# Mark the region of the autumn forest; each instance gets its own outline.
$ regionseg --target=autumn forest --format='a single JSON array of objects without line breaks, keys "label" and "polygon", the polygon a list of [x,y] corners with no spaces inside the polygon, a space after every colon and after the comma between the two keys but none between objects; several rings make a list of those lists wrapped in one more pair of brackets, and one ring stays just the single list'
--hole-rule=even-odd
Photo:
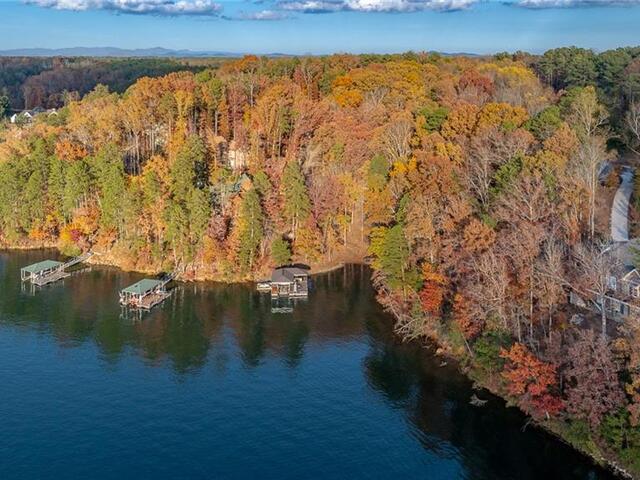
[{"label": "autumn forest", "polygon": [[[568,303],[571,291],[596,304],[610,291],[608,280],[618,266],[606,252],[612,192],[618,187],[621,159],[633,166],[640,147],[640,47],[601,52],[565,47],[538,56],[521,53],[481,57],[447,56],[425,53],[284,58],[247,57],[189,66],[165,61],[117,76],[118,65],[84,80],[79,89],[76,76],[53,70],[45,75],[60,83],[54,88],[40,77],[5,90],[8,107],[59,107],[22,123],[5,120],[0,128],[0,242],[7,248],[56,247],[69,256],[92,249],[102,261],[130,270],[159,272],[181,267],[184,280],[246,281],[264,278],[274,266],[300,262],[319,272],[347,262],[369,262],[380,303],[395,316],[398,335],[435,343],[442,352],[456,358],[471,378],[519,407],[539,423],[590,456],[637,477],[640,473],[640,317],[633,315],[620,323]],[[577,312],[585,319],[581,325],[571,322]],[[46,94],[33,85],[49,85]]]}]

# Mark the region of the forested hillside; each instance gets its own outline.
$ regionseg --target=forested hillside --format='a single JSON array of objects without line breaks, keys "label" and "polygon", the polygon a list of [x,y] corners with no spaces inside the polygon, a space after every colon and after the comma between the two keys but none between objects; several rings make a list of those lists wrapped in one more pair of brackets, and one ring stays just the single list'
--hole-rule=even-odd
[{"label": "forested hillside", "polygon": [[[189,63],[202,63],[202,61],[186,61],[167,59],[145,58],[108,59],[102,58],[70,58],[0,57],[0,96],[6,96],[12,109],[30,109],[35,107],[52,108],[63,106],[67,95],[84,95],[99,84],[106,85],[113,91],[122,92],[140,77],[165,75],[171,72],[189,69],[197,69]],[[217,61],[212,59],[208,63],[213,66]]]},{"label": "forested hillside", "polygon": [[[567,299],[570,288],[594,299],[603,294],[610,267],[599,246],[608,235],[597,220],[604,187],[599,180],[601,163],[617,155],[610,146],[637,148],[640,131],[633,128],[640,116],[640,72],[637,48],[595,54],[577,49],[559,49],[539,57],[503,55],[481,59],[420,54],[273,59],[250,57],[224,63],[218,70],[171,73],[161,78],[141,78],[121,95],[100,85],[80,100],[72,100],[54,117],[44,117],[23,127],[5,126],[0,145],[0,233],[5,246],[57,245],[68,254],[91,248],[124,268],[158,271],[182,264],[188,278],[236,280],[260,277],[273,266],[294,261],[322,267],[365,254],[375,270],[374,281],[381,302],[396,315],[401,335],[434,339],[448,352],[460,358],[471,375],[592,456],[615,461],[629,471],[640,472],[640,322],[628,321],[620,332],[604,318],[591,329],[572,326]],[[615,173],[606,182],[617,183]]]}]

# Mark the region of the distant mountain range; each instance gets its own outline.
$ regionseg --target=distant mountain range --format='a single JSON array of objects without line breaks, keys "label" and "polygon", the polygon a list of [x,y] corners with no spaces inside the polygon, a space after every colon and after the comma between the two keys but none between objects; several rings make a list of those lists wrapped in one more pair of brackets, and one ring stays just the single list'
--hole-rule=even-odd
[{"label": "distant mountain range", "polygon": [[[173,50],[159,47],[142,49],[124,49],[113,47],[74,47],[70,48],[48,49],[50,48],[28,48],[5,50],[0,50],[0,56],[14,56],[47,57],[57,56],[66,57],[172,57],[238,57],[243,55],[243,53],[237,53],[218,51]],[[283,54],[273,53],[266,56],[284,56]]]},{"label": "distant mountain range", "polygon": [[[168,49],[160,47],[140,49],[125,49],[114,47],[73,47],[69,48],[59,48],[55,49],[45,48],[28,48],[4,50],[0,50],[0,57],[16,56],[35,57],[53,57],[57,56],[64,57],[161,57],[168,58],[172,57],[183,58],[226,57],[230,58],[244,56],[244,52],[209,51],[177,50]],[[437,52],[444,56],[477,56],[476,54],[470,53],[447,53]],[[285,57],[291,55],[276,52],[263,55],[269,57]]]}]

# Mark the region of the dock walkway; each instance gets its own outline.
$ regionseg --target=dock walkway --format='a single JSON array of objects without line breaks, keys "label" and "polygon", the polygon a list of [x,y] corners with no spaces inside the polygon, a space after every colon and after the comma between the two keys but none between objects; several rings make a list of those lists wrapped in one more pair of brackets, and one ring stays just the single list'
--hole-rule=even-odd
[{"label": "dock walkway", "polygon": [[47,274],[40,275],[32,278],[31,283],[37,286],[43,286],[52,283],[70,276],[70,274],[61,269],[60,270],[56,270]]}]

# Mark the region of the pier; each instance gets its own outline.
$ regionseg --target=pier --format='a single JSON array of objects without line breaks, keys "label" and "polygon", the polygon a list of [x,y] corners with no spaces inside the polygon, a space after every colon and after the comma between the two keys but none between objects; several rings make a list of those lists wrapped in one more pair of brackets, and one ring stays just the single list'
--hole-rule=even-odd
[{"label": "pier", "polygon": [[62,262],[51,260],[46,260],[21,268],[21,281],[30,281],[33,285],[42,286],[52,283],[70,276],[66,269],[85,261],[94,254],[91,252],[87,252],[79,256],[73,258],[66,262]]},{"label": "pier", "polygon": [[160,279],[143,279],[127,287],[120,292],[120,304],[125,307],[149,310],[163,301],[170,296],[170,292],[167,292],[166,285],[176,277],[176,271]]}]

